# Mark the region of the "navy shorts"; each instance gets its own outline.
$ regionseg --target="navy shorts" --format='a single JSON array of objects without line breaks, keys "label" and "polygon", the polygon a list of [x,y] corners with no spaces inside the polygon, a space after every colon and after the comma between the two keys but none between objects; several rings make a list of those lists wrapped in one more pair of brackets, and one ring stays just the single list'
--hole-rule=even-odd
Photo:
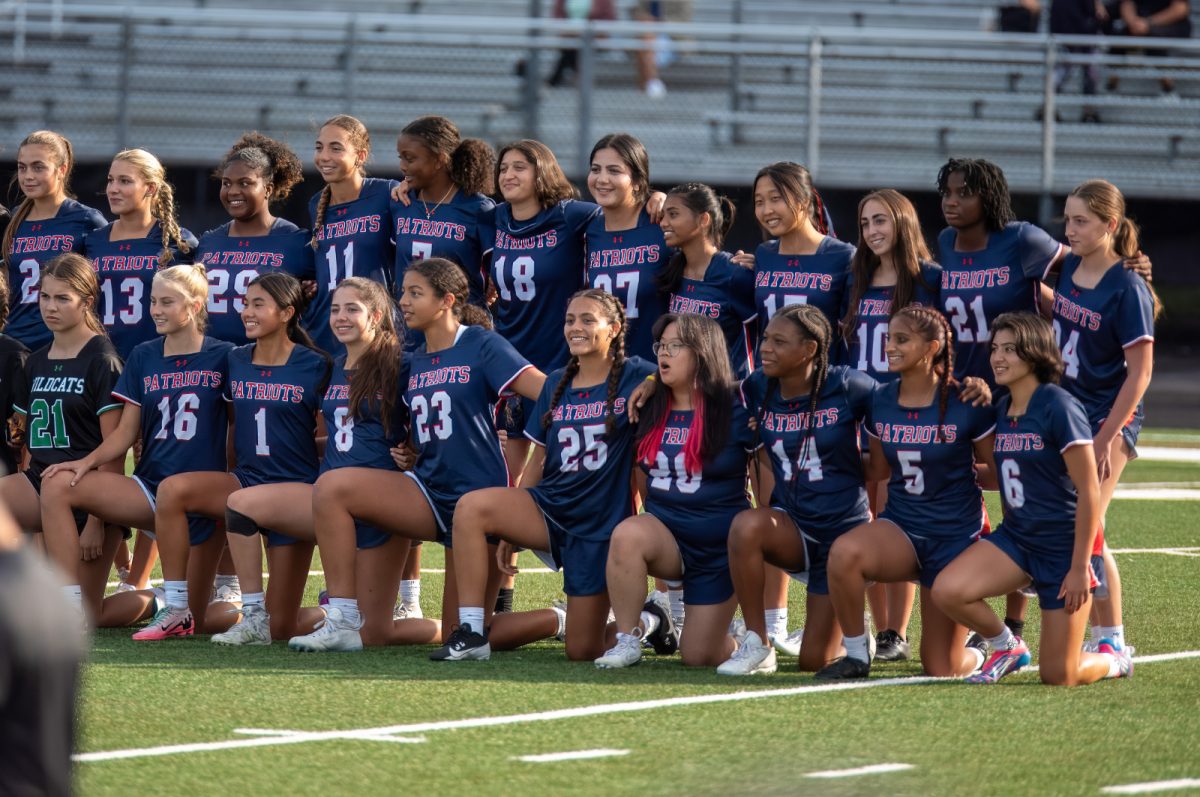
[{"label": "navy shorts", "polygon": [[998,548],[1012,560],[1031,580],[1032,587],[1036,592],[1042,611],[1065,608],[1065,600],[1058,597],[1063,582],[1070,569],[1073,550],[1070,546],[1057,550],[1032,546],[1018,535],[1010,533],[1002,524],[999,528],[984,539]]},{"label": "navy shorts", "polygon": [[918,562],[920,583],[923,587],[930,588],[942,570],[978,539],[978,535],[947,539],[917,535],[902,528],[893,520],[888,520],[906,536],[912,545]]},{"label": "navy shorts", "polygon": [[[564,593],[571,597],[584,597],[607,592],[606,571],[610,539],[598,541],[582,539],[571,534],[538,504],[545,520],[550,544],[550,551],[532,551],[548,566],[563,573]],[[533,500],[537,504],[536,494],[531,493]]]},{"label": "navy shorts", "polygon": [[[1134,412],[1121,429],[1120,433],[1129,450],[1129,461],[1138,457],[1136,447],[1144,419],[1144,405],[1139,403]],[[1099,433],[1100,428],[1106,419],[1107,413],[1103,416],[1089,419],[1093,436]]]},{"label": "navy shorts", "polygon": [[356,521],[355,526],[356,540],[358,549],[371,549],[381,546],[392,539],[393,535],[381,530],[376,527],[364,524]]},{"label": "navy shorts", "polygon": [[[189,526],[189,542],[191,546],[198,546],[208,541],[216,531],[217,521],[202,515],[188,513],[187,517]],[[158,485],[149,483],[137,475],[130,476],[138,484],[154,512],[157,508],[156,495]],[[142,531],[155,540],[157,536],[152,532]]]},{"label": "navy shorts", "polygon": [[802,523],[783,506],[775,505],[770,508],[783,513],[790,518],[803,539],[805,550],[805,566],[799,571],[787,571],[790,576],[807,585],[808,592],[818,595],[829,595],[827,564],[830,550],[839,537],[859,525],[867,521],[870,517],[853,518],[843,523],[841,528],[834,530],[832,534],[823,535],[827,539],[819,539],[806,532]]},{"label": "navy shorts", "polygon": [[727,549],[719,551],[707,551],[688,545],[675,538],[680,552],[683,568],[683,588],[685,605],[714,605],[723,603],[733,596],[734,590],[729,568]]},{"label": "navy shorts", "polygon": [[[418,475],[410,471],[405,471],[404,475],[413,480],[423,494],[433,513],[437,527],[437,542],[447,548],[452,548],[452,534],[454,510],[457,503],[457,498],[452,502],[436,497],[429,491]],[[375,547],[373,546],[364,546],[360,544],[359,547]]]}]

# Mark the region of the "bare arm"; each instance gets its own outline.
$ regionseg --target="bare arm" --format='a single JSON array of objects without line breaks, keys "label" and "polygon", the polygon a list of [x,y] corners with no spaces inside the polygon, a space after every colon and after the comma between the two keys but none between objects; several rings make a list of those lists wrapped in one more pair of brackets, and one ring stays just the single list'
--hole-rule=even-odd
[{"label": "bare arm", "polygon": [[[99,416],[103,440],[100,446],[81,459],[57,464],[49,466],[43,474],[43,479],[47,479],[62,471],[68,471],[74,473],[71,486],[75,486],[87,472],[98,467],[103,470],[123,474],[125,455],[138,438],[141,409],[137,404],[126,404],[123,409],[110,411]],[[119,467],[107,467],[112,463],[117,463]]]},{"label": "bare arm", "polygon": [[867,482],[888,481],[891,475],[890,466],[885,456],[879,439],[868,434],[869,450],[869,456],[866,461],[865,468],[865,478]]},{"label": "bare arm", "polygon": [[995,434],[989,434],[985,437],[973,443],[973,448],[975,457],[977,481],[982,489],[993,491],[999,489],[996,465],[995,466],[994,449]]},{"label": "bare arm", "polygon": [[514,393],[535,401],[540,394],[546,379],[546,375],[535,367],[528,367],[512,382],[511,389]]},{"label": "bare arm", "polygon": [[1067,612],[1072,613],[1082,607],[1090,592],[1089,562],[1100,518],[1100,489],[1093,445],[1074,445],[1062,454],[1070,477],[1076,488],[1077,502],[1075,521],[1075,538],[1070,569],[1060,589],[1058,597],[1065,598]]},{"label": "bare arm", "polygon": [[1111,473],[1110,454],[1113,443],[1141,400],[1151,380],[1153,367],[1153,341],[1144,341],[1126,348],[1127,376],[1099,432],[1095,435],[1094,444],[1100,482],[1105,481]]}]

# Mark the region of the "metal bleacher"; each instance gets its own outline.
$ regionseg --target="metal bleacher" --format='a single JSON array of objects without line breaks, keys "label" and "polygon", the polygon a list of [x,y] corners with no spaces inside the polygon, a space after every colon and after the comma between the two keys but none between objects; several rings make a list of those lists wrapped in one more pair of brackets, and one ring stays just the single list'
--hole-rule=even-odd
[{"label": "metal bleacher", "polygon": [[[983,156],[1002,162],[1016,190],[1059,191],[1101,173],[1133,195],[1200,196],[1200,46],[1186,41],[1161,58],[1105,54],[1105,69],[1121,77],[1121,91],[1084,99],[1070,83],[1045,123],[1047,52],[1056,52],[1042,35],[1008,36],[994,33],[995,3],[982,0],[850,0],[834,3],[805,0],[695,0],[691,21],[648,28],[628,21],[591,25],[545,19],[547,0],[277,0],[158,0],[152,5],[0,0],[0,140],[14,143],[32,128],[51,127],[69,134],[81,160],[105,161],[120,146],[145,146],[170,163],[210,165],[240,132],[254,127],[284,138],[304,153],[319,121],[336,112],[354,112],[373,130],[376,170],[391,171],[390,145],[402,124],[423,113],[440,113],[455,119],[466,133],[497,142],[528,135],[547,141],[572,176],[579,176],[589,143],[607,130],[628,130],[640,136],[651,152],[656,183],[695,178],[724,184],[745,182],[763,164],[783,157],[807,162],[823,186],[928,188],[939,164],[949,155]],[[630,55],[647,31],[670,33],[670,63],[661,69],[669,94],[651,101],[636,86]],[[549,87],[518,75],[516,65],[536,54],[543,78],[562,47],[583,47],[585,67],[576,86]],[[1175,77],[1175,93],[1163,97],[1157,83],[1163,74]],[[1085,104],[1098,111],[1103,124],[1080,123]]]}]

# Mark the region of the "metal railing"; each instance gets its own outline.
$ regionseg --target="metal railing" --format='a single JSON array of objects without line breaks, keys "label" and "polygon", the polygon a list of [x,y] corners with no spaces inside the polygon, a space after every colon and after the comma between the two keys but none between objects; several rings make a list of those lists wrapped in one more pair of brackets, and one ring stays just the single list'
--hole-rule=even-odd
[{"label": "metal railing", "polygon": [[[823,185],[930,186],[929,163],[948,154],[993,156],[1008,168],[1014,189],[1050,194],[1108,169],[1127,170],[1126,193],[1200,195],[1200,41],[993,34],[985,31],[749,24],[736,21],[742,3],[733,3],[731,23],[582,22],[539,18],[495,18],[312,11],[297,19],[252,9],[155,8],[9,0],[0,3],[0,57],[19,68],[45,68],[45,87],[0,83],[12,93],[0,106],[11,127],[47,124],[94,101],[96,133],[80,148],[81,158],[106,159],[114,149],[136,143],[159,148],[176,159],[211,162],[229,143],[215,132],[272,124],[273,118],[296,116],[288,103],[305,103],[317,116],[340,111],[365,114],[374,131],[395,132],[408,118],[384,118],[390,102],[396,113],[439,112],[482,80],[508,76],[518,55],[524,58],[523,78],[512,78],[485,98],[458,102],[472,109],[459,126],[490,138],[528,136],[548,141],[572,177],[586,173],[591,141],[608,129],[629,129],[645,139],[656,162],[656,179],[744,180],[767,158],[802,159]],[[164,101],[161,89],[137,76],[157,68],[163,41],[194,78],[191,103],[213,108],[210,141],[182,121],[172,134],[170,118],[149,126],[137,118],[139,105]],[[1185,96],[1056,95],[1055,68],[1096,64],[1153,90],[1158,77],[1175,78]],[[646,33],[671,37],[678,60],[664,73],[672,93],[662,102],[644,99],[634,84],[632,66],[613,59],[644,48]],[[220,69],[204,54],[233,43],[249,52],[247,80],[237,98],[262,100],[253,119],[221,111],[231,100],[205,81]],[[547,57],[566,49],[578,50],[575,89],[546,90]],[[1086,106],[1106,117],[1105,124],[1083,126],[1058,120],[1060,110]],[[337,54],[331,64],[316,58],[302,68],[274,63],[299,48]],[[404,62],[393,95],[366,87],[385,80],[389,61]],[[467,65],[457,82],[443,74],[439,50]],[[307,124],[279,121],[282,130],[303,137]],[[422,80],[434,86],[430,99],[409,88]],[[753,97],[779,106],[765,112],[748,107]],[[1166,44],[1171,52],[1154,56],[1129,52],[1133,48],[1161,50]],[[89,96],[78,104],[74,82],[86,83]],[[327,77],[334,88],[321,92],[310,87]],[[931,119],[943,102],[948,119]],[[969,104],[952,98],[979,92]],[[271,78],[288,88],[266,88]]]}]

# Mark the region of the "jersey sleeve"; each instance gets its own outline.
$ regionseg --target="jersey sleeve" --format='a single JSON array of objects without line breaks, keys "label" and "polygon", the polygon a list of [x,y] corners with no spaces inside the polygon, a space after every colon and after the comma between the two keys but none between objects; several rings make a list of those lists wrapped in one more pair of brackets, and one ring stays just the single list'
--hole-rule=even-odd
[{"label": "jersey sleeve", "polygon": [[568,234],[572,237],[582,237],[586,232],[591,222],[600,215],[601,209],[599,205],[581,200],[568,200],[564,206],[564,211]]},{"label": "jersey sleeve", "polygon": [[750,427],[751,414],[736,395],[733,400],[732,425],[732,438],[744,451],[752,452],[758,449],[762,444],[756,431]]},{"label": "jersey sleeve", "polygon": [[656,373],[657,371],[657,364],[636,355],[626,358],[624,367],[637,377],[639,382]]},{"label": "jersey sleeve", "polygon": [[752,416],[756,416],[760,411],[764,399],[765,377],[761,370],[756,370],[742,380],[739,386],[740,397],[743,405]]},{"label": "jersey sleeve", "polygon": [[88,231],[98,229],[106,226],[108,222],[100,211],[92,208],[86,208],[84,215],[84,226]]},{"label": "jersey sleeve", "polygon": [[303,229],[289,234],[296,236],[299,240],[299,244],[296,248],[292,257],[295,261],[287,264],[289,272],[299,280],[311,280],[316,278],[315,250],[310,244],[312,234],[310,230]]},{"label": "jersey sleeve", "polygon": [[738,319],[744,324],[754,320],[758,313],[755,301],[755,269],[744,267],[730,261],[731,273],[729,285],[729,291],[733,308]]},{"label": "jersey sleeve", "polygon": [[482,345],[480,361],[488,384],[497,396],[512,395],[511,385],[525,370],[534,367],[516,351],[515,347],[500,335],[492,332],[487,332]]},{"label": "jersey sleeve", "polygon": [[1062,249],[1062,244],[1038,226],[1028,222],[1021,222],[1018,237],[1018,252],[1023,272],[1027,278],[1040,280],[1045,278],[1050,267]]},{"label": "jersey sleeve", "polygon": [[869,375],[855,369],[847,368],[845,387],[847,402],[856,420],[863,421],[867,416],[873,395],[878,386],[876,380]]},{"label": "jersey sleeve", "polygon": [[113,352],[98,356],[89,368],[86,388],[97,415],[122,407],[121,402],[114,397],[114,389],[122,373],[122,365],[118,356]]},{"label": "jersey sleeve", "polygon": [[995,409],[990,406],[977,407],[966,405],[969,412],[968,418],[969,434],[972,442],[977,442],[996,430],[996,418]]},{"label": "jersey sleeve", "polygon": [[1090,425],[1082,405],[1065,391],[1056,393],[1056,398],[1050,409],[1048,423],[1049,431],[1053,436],[1052,443],[1061,453],[1076,445],[1089,444],[1093,441]]},{"label": "jersey sleeve", "polygon": [[524,433],[527,438],[537,444],[542,446],[546,445],[548,429],[544,427],[542,420],[549,407],[552,395],[556,388],[558,380],[562,377],[563,372],[560,370],[555,372],[546,382],[536,402],[533,410],[526,419]]},{"label": "jersey sleeve", "polygon": [[141,406],[143,399],[140,376],[144,359],[142,346],[138,346],[133,350],[112,391],[112,395],[118,399],[127,403]]},{"label": "jersey sleeve", "polygon": [[1126,276],[1129,285],[1122,293],[1118,303],[1115,321],[1115,330],[1122,348],[1128,348],[1141,342],[1154,340],[1154,300],[1146,283],[1140,276],[1131,274]]},{"label": "jersey sleeve", "polygon": [[29,396],[31,379],[31,367],[32,357],[27,357],[21,368],[13,374],[12,389],[12,410],[23,415],[28,415]]},{"label": "jersey sleeve", "polygon": [[481,251],[485,256],[494,249],[496,230],[496,218],[497,206],[493,203],[489,206],[484,206],[479,215],[477,223],[478,234],[481,244]]},{"label": "jersey sleeve", "polygon": [[913,300],[927,307],[938,308],[940,304],[940,292],[943,269],[940,265],[933,263],[922,263],[919,281],[914,292]]}]

